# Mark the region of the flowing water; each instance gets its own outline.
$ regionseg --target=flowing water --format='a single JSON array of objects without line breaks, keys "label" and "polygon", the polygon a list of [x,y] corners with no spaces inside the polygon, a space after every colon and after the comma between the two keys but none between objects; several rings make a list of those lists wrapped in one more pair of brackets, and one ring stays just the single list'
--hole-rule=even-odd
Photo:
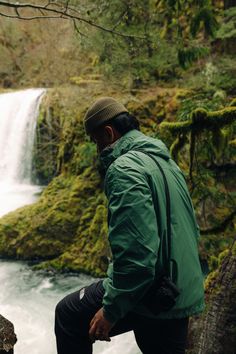
[{"label": "flowing water", "polygon": [[[18,341],[15,347],[14,354],[56,354],[56,349],[53,329],[54,323],[54,311],[56,303],[67,294],[91,283],[94,278],[83,275],[59,275],[52,274],[47,275],[32,271],[26,263],[0,260],[0,282],[1,286],[0,299],[0,313],[14,323]],[[36,123],[40,101],[46,90],[42,89],[31,89],[12,93],[0,94],[0,147],[1,151],[0,164],[0,216],[5,214],[21,206],[32,203],[37,200],[37,196],[41,188],[32,184],[31,177],[32,153]],[[94,346],[94,354],[140,354],[135,342],[133,334],[131,332],[112,338],[111,343],[97,341]]]},{"label": "flowing water", "polygon": [[37,117],[40,100],[45,91],[42,89],[31,89],[12,93],[6,93],[0,95],[0,182],[0,216],[23,205],[29,204],[36,200],[40,187],[32,185],[31,180],[32,158],[32,154]]}]

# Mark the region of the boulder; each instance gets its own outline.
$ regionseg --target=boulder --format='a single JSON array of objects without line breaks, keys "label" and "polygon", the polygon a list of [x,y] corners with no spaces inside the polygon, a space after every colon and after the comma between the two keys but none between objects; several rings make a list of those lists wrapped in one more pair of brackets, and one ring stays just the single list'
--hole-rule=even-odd
[{"label": "boulder", "polygon": [[9,354],[13,354],[13,348],[17,340],[14,330],[14,327],[12,323],[4,317],[1,314],[0,317],[0,354],[4,354],[8,353]]}]

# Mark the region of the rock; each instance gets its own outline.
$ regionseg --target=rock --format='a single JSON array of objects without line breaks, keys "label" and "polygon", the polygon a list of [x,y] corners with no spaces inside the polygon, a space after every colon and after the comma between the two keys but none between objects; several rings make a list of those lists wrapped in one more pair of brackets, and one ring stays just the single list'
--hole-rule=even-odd
[{"label": "rock", "polygon": [[17,340],[16,336],[14,332],[14,327],[12,323],[2,316],[0,314],[0,354],[8,353],[9,354],[13,354],[13,348]]}]

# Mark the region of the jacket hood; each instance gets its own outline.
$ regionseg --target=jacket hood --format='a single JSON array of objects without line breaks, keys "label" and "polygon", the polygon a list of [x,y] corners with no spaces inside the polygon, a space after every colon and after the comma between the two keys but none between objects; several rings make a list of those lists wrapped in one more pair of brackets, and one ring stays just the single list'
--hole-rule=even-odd
[{"label": "jacket hood", "polygon": [[144,150],[148,153],[155,155],[153,156],[158,156],[166,160],[170,159],[170,154],[165,144],[161,140],[154,138],[149,137],[145,135],[139,131],[134,129],[130,131],[124,135],[113,144],[108,146],[101,152],[100,157],[101,162],[106,170],[107,170],[111,163],[119,157],[124,154],[131,150],[139,149]]}]

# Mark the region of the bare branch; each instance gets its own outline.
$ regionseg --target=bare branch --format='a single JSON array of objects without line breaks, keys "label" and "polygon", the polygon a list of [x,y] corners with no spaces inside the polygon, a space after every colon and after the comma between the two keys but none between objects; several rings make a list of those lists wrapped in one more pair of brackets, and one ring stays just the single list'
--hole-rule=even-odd
[{"label": "bare branch", "polygon": [[[6,9],[10,8],[15,9],[16,15],[12,15],[0,12],[0,16],[11,18],[15,18],[23,20],[46,19],[51,18],[49,19],[61,18],[65,19],[69,19],[73,21],[82,22],[98,29],[112,34],[127,38],[145,39],[145,37],[126,34],[122,32],[117,31],[114,29],[105,27],[99,24],[94,22],[91,20],[80,16],[78,11],[69,5],[70,1],[71,0],[67,0],[66,5],[62,8],[55,4],[50,1],[49,0],[47,4],[43,5],[27,3],[14,3],[6,1],[0,1],[0,8],[2,7]],[[35,11],[39,11],[42,15],[32,16],[24,16],[18,12],[21,9],[30,9]],[[52,16],[49,15],[51,12]]]},{"label": "bare branch", "polygon": [[51,1],[49,0],[47,4],[45,6],[46,9],[50,4],[51,6]]},{"label": "bare branch", "polygon": [[127,10],[125,10],[121,15],[118,20],[113,27],[112,30],[115,30],[119,25],[127,14]]},{"label": "bare branch", "polygon": [[67,13],[68,8],[70,0],[67,0],[65,7],[65,8],[64,12]]},{"label": "bare branch", "polygon": [[39,9],[39,10],[42,15],[43,17],[44,15],[44,14],[43,10]]},{"label": "bare branch", "polygon": [[1,16],[14,19],[27,20],[32,20],[45,18],[43,19],[57,19],[61,17],[59,16],[40,16],[26,17],[22,17],[21,15],[21,17],[5,14],[0,12],[0,16]]},{"label": "bare branch", "polygon": [[75,31],[79,34],[84,37],[86,37],[86,35],[80,31],[80,30],[77,25],[76,20],[73,20],[73,23]]},{"label": "bare branch", "polygon": [[18,17],[20,17],[20,14],[17,7],[16,6],[15,11]]}]

